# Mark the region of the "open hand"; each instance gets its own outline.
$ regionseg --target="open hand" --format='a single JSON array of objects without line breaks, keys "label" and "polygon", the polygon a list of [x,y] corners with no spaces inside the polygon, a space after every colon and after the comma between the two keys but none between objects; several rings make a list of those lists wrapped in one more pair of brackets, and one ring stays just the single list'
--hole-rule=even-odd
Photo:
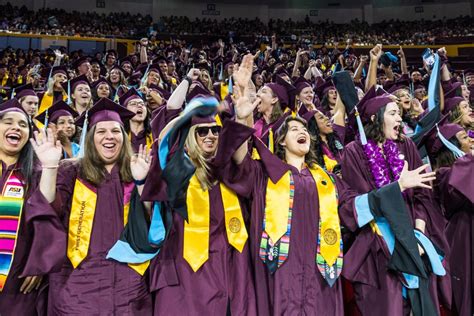
[{"label": "open hand", "polygon": [[405,160],[404,166],[398,181],[401,191],[405,191],[406,189],[415,188],[424,188],[431,189],[431,187],[428,183],[436,179],[435,172],[423,173],[423,172],[428,166],[426,164],[414,170],[408,171],[408,164]]},{"label": "open hand", "polygon": [[134,180],[141,181],[145,179],[149,171],[151,164],[152,157],[151,156],[151,151],[152,150],[148,151],[145,145],[140,145],[138,153],[132,156],[130,164],[131,171],[133,176]]},{"label": "open hand", "polygon": [[45,133],[45,129],[41,130],[41,134],[36,131],[34,133],[34,138],[29,139],[37,156],[43,167],[44,166],[57,166],[62,155],[62,148],[61,144],[59,140],[55,140],[53,131],[49,127]]}]

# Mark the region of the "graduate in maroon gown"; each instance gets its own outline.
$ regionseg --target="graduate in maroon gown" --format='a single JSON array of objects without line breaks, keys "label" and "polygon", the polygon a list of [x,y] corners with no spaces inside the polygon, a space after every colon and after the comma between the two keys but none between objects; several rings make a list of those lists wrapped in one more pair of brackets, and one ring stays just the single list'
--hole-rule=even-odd
[{"label": "graduate in maroon gown", "polygon": [[[339,178],[328,173],[318,165],[311,149],[314,145],[304,120],[298,117],[287,117],[279,130],[275,142],[275,156],[271,153],[261,141],[255,140],[254,144],[259,151],[260,161],[252,160],[248,154],[248,144],[240,142],[253,134],[254,130],[238,123],[248,124],[248,117],[253,114],[254,106],[248,100],[247,83],[250,79],[252,60],[251,56],[245,56],[236,76],[238,98],[236,102],[237,122],[226,122],[231,128],[222,132],[222,140],[232,155],[235,164],[222,173],[227,183],[239,193],[251,199],[251,219],[250,242],[259,315],[305,314],[310,315],[345,315],[340,274],[345,264],[342,252],[341,225],[353,231],[367,224],[372,212],[380,209],[380,205],[359,208],[355,202],[357,194],[349,189]],[[417,187],[433,179],[432,174],[420,175],[421,170],[409,171],[405,168],[399,182],[386,187],[384,192],[372,192],[364,198],[369,200],[376,195],[383,200],[402,201],[401,191],[413,187]],[[230,157],[218,155],[216,159],[224,170]],[[385,205],[392,212],[395,206]]]},{"label": "graduate in maroon gown", "polygon": [[68,97],[67,90],[64,90],[61,84],[67,82],[68,78],[67,71],[68,71],[67,67],[63,66],[55,66],[50,69],[47,76],[47,82],[46,91],[38,94],[39,100],[39,107],[38,112],[39,114],[43,112],[48,108],[58,101],[62,100],[66,101]]},{"label": "graduate in maroon gown", "polygon": [[127,122],[126,121],[125,127],[132,145],[132,148],[135,153],[139,150],[140,146],[144,146],[150,150],[153,142],[153,140],[149,119],[150,115],[147,109],[145,102],[137,91],[133,87],[120,97],[119,101],[120,105],[137,114]]},{"label": "graduate in maroon gown", "polygon": [[[218,146],[221,128],[216,122],[217,100],[213,98],[197,98],[189,101],[182,115],[165,126],[161,127],[159,164],[153,164],[152,179],[159,178],[161,183],[154,183],[152,195],[143,198],[163,201],[162,208],[166,214],[169,233],[160,253],[151,266],[151,282],[150,286],[155,298],[154,315],[198,315],[209,314],[224,315],[228,313],[239,315],[256,315],[255,293],[251,273],[246,224],[248,217],[236,194],[216,179],[213,158],[221,149],[221,155],[228,156],[226,147]],[[180,86],[189,84],[184,80],[175,92],[181,90]],[[176,95],[170,98],[171,106]],[[160,120],[161,112],[154,118]],[[183,156],[185,146],[187,156]],[[167,185],[167,190],[159,190]]]},{"label": "graduate in maroon gown", "polygon": [[[414,314],[439,313],[438,305],[442,304],[449,308],[450,304],[450,290],[449,277],[438,277],[434,274],[445,275],[442,268],[435,274],[429,272],[434,266],[426,263],[417,267],[416,280],[412,280],[413,273],[408,276],[400,272],[405,272],[402,266],[395,267],[389,257],[394,254],[388,232],[384,228],[383,220],[379,220],[359,231],[353,244],[345,256],[347,267],[343,275],[353,283],[358,306],[362,314],[378,314],[401,315],[412,310]],[[361,137],[345,147],[342,162],[342,177],[352,188],[362,194],[397,180],[406,160],[410,169],[420,168],[422,163],[416,147],[412,141],[400,134],[402,119],[397,105],[389,95],[378,96],[373,86],[358,104],[361,119],[358,123]],[[416,236],[419,244],[424,235],[440,250],[444,257],[448,256],[448,247],[443,232],[445,223],[428,187],[424,187],[405,191],[403,195],[409,219],[404,236],[409,237]],[[425,259],[428,250],[419,245],[419,252],[414,259],[418,262]],[[437,281],[443,281],[440,287],[443,291],[437,292]]]},{"label": "graduate in maroon gown", "polygon": [[23,273],[29,255],[33,237],[33,227],[27,223],[25,218],[30,215],[25,207],[25,201],[36,187],[38,175],[33,169],[35,163],[33,150],[29,141],[32,131],[29,118],[16,99],[11,99],[0,106],[0,185],[2,189],[0,199],[0,314],[5,315],[46,315],[47,281],[41,277]]},{"label": "graduate in maroon gown", "polygon": [[[111,248],[115,246],[128,222],[133,220],[129,215],[137,208],[133,195],[141,194],[151,161],[143,147],[136,156],[132,154],[131,146],[123,127],[123,121],[134,116],[134,113],[127,110],[107,99],[103,98],[88,111],[88,130],[86,136],[84,157],[78,160],[65,160],[58,166],[62,151],[59,141],[54,141],[51,130],[32,141],[36,153],[43,167],[39,188],[28,201],[28,208],[36,211],[39,218],[44,214],[56,213],[65,229],[62,238],[67,240],[67,248],[62,246],[62,267],[58,270],[48,271],[43,263],[37,263],[37,269],[45,273],[49,273],[49,292],[48,315],[152,315],[152,301],[146,280],[149,261],[123,262],[109,259]],[[78,124],[82,124],[86,118],[85,114],[78,119]],[[60,248],[52,243],[51,247],[55,249]],[[62,236],[56,236],[53,240],[59,240]],[[149,209],[150,205],[145,204],[144,208]],[[45,262],[52,259],[44,257]]]},{"label": "graduate in maroon gown", "polygon": [[474,263],[474,168],[474,139],[470,138],[462,127],[456,124],[445,124],[447,116],[440,123],[427,132],[422,141],[421,145],[425,145],[434,169],[437,175],[434,185],[435,195],[444,210],[445,215],[449,222],[446,229],[446,235],[451,247],[451,269],[453,296],[453,312],[463,316],[473,315],[474,309],[474,273],[473,269]]}]

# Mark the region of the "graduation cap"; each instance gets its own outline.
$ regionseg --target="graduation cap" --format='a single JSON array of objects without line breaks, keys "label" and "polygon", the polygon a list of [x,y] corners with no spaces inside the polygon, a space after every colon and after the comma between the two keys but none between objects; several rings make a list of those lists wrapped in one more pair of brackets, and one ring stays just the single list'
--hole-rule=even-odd
[{"label": "graduation cap", "polygon": [[474,76],[474,69],[470,69],[472,68],[464,70],[463,74],[464,74],[465,77]]},{"label": "graduation cap", "polygon": [[119,61],[121,66],[128,63],[129,64],[132,66],[133,69],[132,59],[132,55],[128,55],[130,56],[127,56]]},{"label": "graduation cap", "polygon": [[52,105],[52,106],[45,111],[35,117],[38,121],[42,122],[46,127],[49,122],[56,123],[58,119],[62,116],[71,116],[75,119],[79,115],[72,107],[62,100],[60,100]]},{"label": "graduation cap", "polygon": [[384,70],[380,68],[378,68],[377,71],[377,78],[381,77],[382,76],[386,76],[386,74]]},{"label": "graduation cap", "polygon": [[187,95],[186,98],[186,102],[189,103],[192,99],[200,97],[211,97],[211,93],[201,85],[197,84]]},{"label": "graduation cap", "polygon": [[306,79],[303,77],[299,77],[294,81],[294,85],[296,89],[295,92],[298,95],[304,89],[308,87],[312,88],[312,86],[310,82]]},{"label": "graduation cap", "polygon": [[27,84],[15,88],[15,92],[16,92],[15,98],[19,100],[21,98],[27,96],[37,96],[36,92],[35,92],[33,87],[32,84]]},{"label": "graduation cap", "polygon": [[141,72],[137,71],[133,73],[132,74],[128,79],[128,84],[131,86],[138,86],[140,83],[141,79],[143,75]]},{"label": "graduation cap", "polygon": [[141,95],[136,89],[132,87],[124,94],[119,98],[119,104],[125,108],[130,100],[139,98],[137,99],[143,100]]},{"label": "graduation cap", "polygon": [[72,63],[72,68],[76,70],[83,64],[89,62],[89,57],[87,56],[83,56],[79,58]]},{"label": "graduation cap", "polygon": [[122,68],[122,67],[118,65],[114,65],[110,70],[109,74],[112,70],[116,69],[120,71],[125,78],[128,78],[131,74]]},{"label": "graduation cap", "polygon": [[94,104],[93,107],[83,113],[76,121],[76,126],[82,126],[87,125],[88,129],[99,122],[110,121],[119,122],[122,126],[124,121],[132,118],[135,114],[134,112],[130,111],[107,98],[102,98]]},{"label": "graduation cap", "polygon": [[415,91],[419,89],[425,89],[426,91],[426,88],[424,84],[420,82],[415,82],[413,85],[414,92]]},{"label": "graduation cap", "polygon": [[95,81],[91,84],[91,88],[97,91],[98,87],[103,84],[109,85],[110,95],[114,95],[115,93],[115,89],[109,81],[103,77],[100,77],[99,79]]},{"label": "graduation cap", "polygon": [[170,97],[172,93],[162,88],[157,85],[153,84],[150,84],[148,88],[151,90],[157,91],[161,96],[163,99],[168,100]]},{"label": "graduation cap", "polygon": [[464,154],[459,148],[449,141],[453,137],[459,132],[464,130],[460,125],[456,124],[452,124],[448,122],[449,115],[446,115],[441,118],[441,120],[425,133],[421,139],[418,147],[425,145],[428,153],[431,157],[435,156],[443,147],[445,147],[452,151],[452,152],[456,158],[464,156]]},{"label": "graduation cap", "polygon": [[71,93],[73,93],[76,87],[81,84],[85,84],[89,86],[90,87],[89,81],[85,75],[81,75],[81,76],[76,77],[68,81],[61,83],[62,88],[63,86],[64,91],[67,91],[68,97],[68,102],[72,101],[71,100]]},{"label": "graduation cap", "polygon": [[330,90],[334,90],[336,89],[332,81],[333,80],[327,80],[323,83],[318,85],[315,89],[316,94],[317,94],[320,99],[323,99],[324,95]]},{"label": "graduation cap", "polygon": [[9,112],[16,112],[24,114],[27,118],[29,118],[28,114],[25,112],[23,108],[19,102],[16,98],[11,98],[13,99],[8,100],[0,105],[0,114],[3,114]]},{"label": "graduation cap", "polygon": [[289,105],[290,98],[286,87],[280,84],[276,83],[268,83],[264,85],[269,88],[270,88],[277,97],[280,103],[281,108],[283,109]]},{"label": "graduation cap", "polygon": [[444,109],[443,110],[443,114],[445,114],[451,112],[456,106],[460,104],[460,102],[464,101],[466,100],[462,97],[453,97],[451,98],[445,99]]},{"label": "graduation cap", "polygon": [[450,83],[449,90],[446,90],[445,94],[444,92],[444,97],[445,99],[450,98],[456,97],[456,94],[459,89],[462,85],[463,84],[459,82],[455,82],[451,84]]},{"label": "graduation cap", "polygon": [[44,68],[45,73],[42,74],[42,77],[50,79],[48,78],[50,78],[59,73],[65,75],[67,78],[68,74],[68,68],[65,66],[55,66],[51,68]]},{"label": "graduation cap", "polygon": [[403,89],[409,89],[411,83],[411,79],[409,78],[408,74],[403,74],[399,79],[395,81],[387,80],[385,84],[384,85],[384,89],[389,93],[393,93],[398,90]]}]

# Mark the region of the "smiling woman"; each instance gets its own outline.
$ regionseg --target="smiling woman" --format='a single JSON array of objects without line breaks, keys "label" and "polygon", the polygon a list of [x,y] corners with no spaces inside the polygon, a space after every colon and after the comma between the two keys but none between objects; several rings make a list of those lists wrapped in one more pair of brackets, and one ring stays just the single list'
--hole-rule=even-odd
[{"label": "smiling woman", "polygon": [[[63,235],[54,237],[68,239],[68,246],[61,249],[60,257],[67,255],[68,260],[63,260],[60,272],[53,272],[49,274],[49,313],[57,315],[82,314],[122,314],[135,315],[142,314],[151,315],[152,304],[146,280],[146,273],[149,263],[156,253],[156,249],[150,249],[147,241],[143,244],[141,240],[147,240],[148,227],[146,223],[151,211],[151,204],[139,202],[144,182],[151,164],[150,156],[142,145],[137,154],[132,156],[131,147],[123,126],[125,120],[132,118],[135,114],[107,99],[103,98],[77,120],[77,124],[81,125],[88,120],[84,157],[78,160],[65,160],[58,166],[62,150],[59,141],[55,143],[50,128],[33,142],[36,153],[43,166],[40,187],[29,202],[31,207],[42,212],[57,214],[66,230]],[[51,272],[40,264],[37,268],[43,273]],[[129,247],[125,249],[119,247],[125,242],[129,243]],[[124,235],[126,230],[133,238],[129,239]],[[84,278],[90,278],[89,282],[83,283]],[[114,300],[107,300],[113,296]],[[131,242],[135,248],[130,247]]]},{"label": "smiling woman", "polygon": [[[3,315],[33,315],[45,313],[41,306],[46,298],[46,294],[42,281],[42,277],[34,273],[24,275],[25,269],[33,240],[33,226],[24,219],[34,214],[24,203],[36,186],[38,177],[33,170],[35,163],[33,150],[29,141],[32,131],[28,116],[15,98],[2,104],[0,110],[0,243],[0,310]],[[45,224],[40,228],[52,232],[56,230],[51,225]],[[40,230],[34,233],[41,235]]]}]

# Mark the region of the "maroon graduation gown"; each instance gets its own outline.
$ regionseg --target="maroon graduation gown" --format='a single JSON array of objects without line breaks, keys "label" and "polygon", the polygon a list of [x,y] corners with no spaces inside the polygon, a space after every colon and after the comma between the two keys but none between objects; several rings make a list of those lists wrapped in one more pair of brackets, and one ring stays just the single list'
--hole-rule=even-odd
[{"label": "maroon graduation gown", "polygon": [[[250,199],[251,207],[250,245],[253,265],[258,309],[258,315],[344,315],[344,308],[341,277],[333,287],[329,286],[320,273],[315,260],[316,256],[319,219],[319,201],[315,183],[309,169],[304,169],[300,172],[295,168],[284,163],[273,155],[269,158],[261,154],[261,158],[266,161],[265,165],[260,161],[252,160],[248,155],[241,165],[229,168],[227,182],[237,193]],[[264,220],[266,188],[269,174],[283,174],[289,168],[293,174],[295,187],[289,255],[285,262],[272,275],[260,258],[259,253]],[[354,215],[353,202],[355,195],[338,177],[334,176],[339,196],[339,213],[341,224],[352,231],[356,230],[357,226]],[[236,138],[241,134],[251,135],[253,130],[234,122],[230,122],[232,133],[230,138]]]},{"label": "maroon graduation gown", "polygon": [[138,153],[140,145],[142,145],[146,147],[147,143],[146,141],[147,135],[146,131],[145,130],[141,130],[136,136],[133,132],[130,132],[130,139],[132,147],[134,153]]},{"label": "maroon graduation gown", "polygon": [[[28,197],[28,191],[25,196],[20,225],[18,232],[18,237],[14,255],[14,259],[3,290],[0,294],[0,314],[5,316],[30,315],[46,315],[47,285],[47,279],[43,279],[42,283],[39,290],[34,290],[27,294],[20,293],[20,288],[24,281],[23,275],[23,271],[27,262],[33,240],[34,231],[32,225],[28,224],[26,220],[28,210],[26,206],[26,202]],[[14,165],[8,166],[1,161],[3,171],[0,180],[0,189],[3,189],[10,173],[13,169]],[[30,184],[29,193],[34,188],[35,184]],[[41,260],[39,257],[37,260]]]},{"label": "maroon graduation gown", "polygon": [[[402,285],[397,275],[386,269],[388,261],[386,245],[373,232],[371,227],[366,226],[359,231],[354,242],[345,257],[346,268],[343,272],[344,277],[351,281],[354,286],[357,303],[362,315],[391,315],[403,315],[406,304],[402,297]],[[423,188],[405,190],[404,196],[409,215],[415,228],[415,219],[423,219],[426,223],[425,235],[448,256],[448,246],[444,234],[445,221],[442,217],[440,209],[434,201],[431,191]],[[342,163],[342,175],[344,180],[355,190],[362,194],[370,191],[376,188],[362,145],[356,140],[344,147]],[[449,277],[436,277],[432,275],[430,279],[430,293],[436,307],[441,303],[449,308],[451,303],[450,294],[450,282]],[[422,165],[416,146],[409,138],[402,142],[397,142],[398,147],[408,163],[409,170],[413,170]],[[445,266],[449,275],[449,270],[446,263],[448,258],[445,258]],[[441,302],[437,299],[439,294]]]},{"label": "maroon graduation gown", "polygon": [[[233,315],[256,315],[255,293],[250,265],[250,258],[248,241],[241,254],[228,243],[225,225],[224,210],[221,197],[220,186],[216,183],[210,191],[209,259],[202,265],[198,271],[194,272],[187,261],[183,257],[184,227],[184,219],[174,211],[172,215],[172,225],[168,236],[159,254],[152,262],[150,268],[150,289],[154,295],[154,315],[225,315],[228,310]],[[142,196],[142,200],[157,201],[166,201],[166,184],[161,178],[161,170],[157,154],[157,144],[154,145],[152,166]],[[176,112],[164,110],[157,114],[152,123],[153,135],[157,138],[159,133]],[[229,156],[226,146],[218,146],[222,156]],[[244,205],[241,203],[244,219],[249,218]]]},{"label": "maroon graduation gown", "polygon": [[[126,264],[106,259],[107,253],[119,238],[124,227],[123,210],[123,186],[117,165],[111,173],[107,173],[105,179],[97,188],[97,201],[88,254],[75,270],[67,257],[67,249],[63,246],[62,253],[63,262],[60,271],[51,273],[49,277],[49,288],[48,315],[152,315],[152,299],[147,284],[147,274],[141,276]],[[58,173],[56,199],[49,205],[39,190],[34,193],[28,202],[29,207],[48,212],[56,211],[62,220],[66,233],[68,225],[70,210],[75,182],[78,175],[79,163],[68,160],[64,160],[61,164]]]},{"label": "maroon graduation gown", "polygon": [[468,316],[474,314],[474,211],[474,156],[470,155],[466,155],[455,162],[453,166],[441,168],[437,171],[437,176],[435,184],[435,195],[439,200],[449,221],[446,230],[446,235],[451,247],[451,255],[450,266],[452,279],[453,299],[453,308],[462,316]]}]

